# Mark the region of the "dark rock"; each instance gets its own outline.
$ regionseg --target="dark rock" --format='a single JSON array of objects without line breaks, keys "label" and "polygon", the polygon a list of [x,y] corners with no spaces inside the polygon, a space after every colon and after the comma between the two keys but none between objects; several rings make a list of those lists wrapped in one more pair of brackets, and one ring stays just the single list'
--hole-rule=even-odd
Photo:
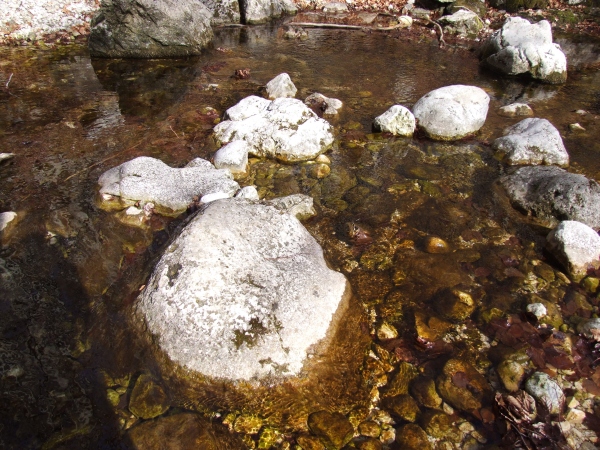
[{"label": "dark rock", "polygon": [[453,321],[461,321],[471,316],[478,305],[478,296],[474,296],[465,289],[460,286],[456,286],[456,287],[444,289],[437,293],[434,297],[434,303],[437,310],[444,318]]},{"label": "dark rock", "polygon": [[428,411],[422,418],[420,422],[422,427],[428,435],[438,439],[448,440],[454,442],[460,442],[462,438],[462,433],[453,423],[451,416],[441,411]]},{"label": "dark rock", "polygon": [[92,21],[89,42],[90,56],[117,58],[147,58],[174,57],[200,54],[201,50],[213,39],[213,33],[211,27],[211,13],[202,3],[171,0],[106,0]]},{"label": "dark rock", "polygon": [[142,450],[175,450],[196,448],[206,450],[216,450],[224,448],[238,449],[244,447],[241,441],[232,436],[225,427],[213,424],[196,414],[183,413],[144,422],[128,431],[128,436],[135,449]]},{"label": "dark rock", "polygon": [[435,385],[435,381],[432,379],[424,376],[420,376],[411,383],[410,391],[413,397],[423,406],[428,408],[437,409],[441,407],[443,401],[437,392]]},{"label": "dark rock", "polygon": [[138,417],[145,419],[154,418],[166,412],[169,407],[168,398],[162,387],[158,384],[154,382],[150,376],[142,373],[138,378],[132,391],[129,404],[129,410]]},{"label": "dark rock", "polygon": [[420,426],[413,424],[408,424],[398,428],[396,435],[396,441],[400,446],[401,449],[406,450],[431,450],[432,447],[425,432]]},{"label": "dark rock", "polygon": [[397,396],[385,398],[383,402],[383,407],[393,415],[407,422],[415,422],[420,414],[420,410],[416,401],[408,394],[403,394]]},{"label": "dark rock", "polygon": [[454,407],[464,411],[470,412],[481,408],[483,400],[490,392],[490,387],[484,376],[479,373],[472,365],[465,361],[457,359],[450,359],[443,368],[443,372],[437,379],[437,389],[443,399]]},{"label": "dark rock", "polygon": [[560,168],[551,166],[529,166],[518,169],[513,173],[504,177],[500,181],[507,193],[514,207],[527,214],[535,217],[544,225],[552,228],[563,220],[573,220],[581,222],[598,231],[600,227],[600,184],[579,174],[570,173]]},{"label": "dark rock", "polygon": [[355,443],[355,447],[360,450],[382,450],[383,446],[381,442],[377,439],[373,438],[368,438],[366,439],[362,439],[358,441]]},{"label": "dark rock", "polygon": [[308,416],[308,426],[311,432],[320,439],[327,449],[340,449],[352,439],[354,432],[354,428],[348,419],[342,414],[338,412],[332,413],[323,410],[313,413]]}]

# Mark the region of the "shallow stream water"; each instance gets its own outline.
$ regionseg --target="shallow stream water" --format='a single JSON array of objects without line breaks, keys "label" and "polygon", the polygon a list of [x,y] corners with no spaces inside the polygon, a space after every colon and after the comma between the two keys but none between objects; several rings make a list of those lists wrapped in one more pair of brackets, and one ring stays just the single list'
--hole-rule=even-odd
[{"label": "shallow stream water", "polygon": [[[167,391],[171,415],[186,410],[198,411],[218,424],[239,413],[256,416],[279,434],[278,446],[294,445],[297,435],[306,431],[306,414],[323,409],[340,412],[358,423],[382,405],[378,402],[408,361],[433,380],[450,357],[464,359],[486,374],[497,361],[487,323],[496,312],[518,314],[533,294],[559,304],[580,289],[561,276],[559,266],[542,250],[548,230],[512,210],[494,182],[508,169],[496,159],[488,144],[517,120],[499,116],[498,107],[517,101],[529,102],[537,117],[547,118],[561,131],[575,171],[600,181],[600,82],[598,45],[561,37],[570,62],[569,80],[562,86],[550,86],[524,79],[508,79],[480,70],[475,50],[468,45],[440,49],[434,37],[311,29],[306,40],[284,40],[279,26],[217,30],[214,46],[202,56],[180,60],[90,60],[85,47],[74,45],[58,49],[0,48],[0,141],[0,152],[15,152],[15,159],[0,164],[0,211],[17,211],[18,223],[4,239],[0,255],[0,331],[0,442],[9,448],[128,448],[132,445],[127,430],[139,422],[128,410],[128,397],[138,374],[150,374]],[[165,365],[160,353],[132,318],[136,295],[151,271],[152,264],[184,219],[155,218],[146,230],[125,225],[97,206],[97,179],[105,170],[143,154],[180,168],[195,157],[210,158],[217,148],[210,133],[227,108],[248,95],[261,94],[261,87],[280,72],[287,72],[298,88],[298,99],[316,91],[345,102],[339,117],[330,118],[336,133],[329,177],[319,178],[314,164],[285,165],[255,158],[241,185],[255,184],[264,199],[302,192],[313,197],[319,214],[305,224],[322,246],[330,265],[348,276],[354,293],[348,314],[331,349],[308,381],[256,387],[211,383]],[[410,107],[431,89],[453,84],[481,86],[492,97],[487,122],[476,137],[461,142],[438,143],[417,137],[406,140],[372,132],[372,120],[395,103]],[[458,284],[479,293],[477,310],[467,319],[434,327],[432,319],[440,316],[435,293]],[[501,438],[501,431],[481,418],[457,409],[456,418],[472,422],[490,446]],[[426,240],[432,236],[446,241],[450,252],[428,253]],[[259,434],[238,429],[245,444],[224,444],[223,448],[258,445]],[[356,227],[370,236],[369,242],[357,242],[352,232]],[[249,80],[234,79],[234,70],[250,68]],[[598,299],[588,292],[587,302],[597,314]],[[585,132],[571,132],[568,125],[578,121]],[[384,333],[392,327],[397,337]]]}]

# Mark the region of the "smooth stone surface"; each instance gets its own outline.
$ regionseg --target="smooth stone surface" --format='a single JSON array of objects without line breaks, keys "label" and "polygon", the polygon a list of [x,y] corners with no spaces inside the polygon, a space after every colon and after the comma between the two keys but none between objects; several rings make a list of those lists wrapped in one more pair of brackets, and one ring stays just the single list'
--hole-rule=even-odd
[{"label": "smooth stone surface", "polygon": [[10,226],[17,217],[17,213],[10,211],[6,212],[0,213],[0,232],[2,232],[9,226]]},{"label": "smooth stone surface", "polygon": [[[106,171],[98,180],[100,187],[100,194],[118,197],[119,200],[136,202],[153,203],[158,212],[165,214],[176,215],[184,212],[194,200],[208,194],[222,193],[231,198],[240,187],[233,179],[230,171],[217,169],[208,161],[198,158],[192,161],[184,168],[172,168],[157,159],[149,157],[139,157]],[[115,201],[107,198],[104,203],[108,206]]]},{"label": "smooth stone surface", "polygon": [[249,146],[246,141],[238,140],[240,141],[234,141],[224,146],[216,152],[213,159],[215,167],[218,169],[226,169],[230,170],[232,174],[241,174],[245,173],[247,169]]},{"label": "smooth stone surface", "polygon": [[108,0],[103,3],[98,13],[92,21],[89,42],[90,55],[94,57],[125,58],[153,58],[197,55],[212,41],[211,13],[202,3],[188,0]]},{"label": "smooth stone surface", "polygon": [[508,117],[531,116],[535,115],[530,106],[524,103],[513,103],[499,108],[498,113],[503,116]]},{"label": "smooth stone surface", "polygon": [[585,224],[575,221],[563,221],[556,228],[551,231],[547,237],[547,248],[565,268],[571,277],[576,281],[583,279],[587,274],[588,269],[596,269],[600,267],[600,237],[597,232]]},{"label": "smooth stone surface", "polygon": [[411,137],[416,129],[416,123],[414,115],[406,107],[399,105],[393,105],[384,113],[376,118],[375,117],[374,124],[375,128],[383,132],[388,132],[395,135]]},{"label": "smooth stone surface", "polygon": [[449,34],[454,34],[462,36],[474,37],[483,29],[484,25],[482,21],[476,13],[472,11],[461,9],[450,15],[443,16],[438,20],[444,31]]},{"label": "smooth stone surface", "polygon": [[561,388],[550,376],[543,372],[536,372],[525,382],[525,391],[531,395],[541,405],[551,414],[561,414],[565,401],[565,397]]},{"label": "smooth stone surface", "polygon": [[291,98],[295,97],[297,90],[290,77],[287,73],[281,73],[266,84],[265,88],[269,99],[284,98]]},{"label": "smooth stone surface", "polygon": [[413,108],[413,113],[418,123],[418,127],[430,138],[438,140],[456,140],[470,135],[478,131],[484,125],[487,115],[490,98],[482,89],[474,86],[453,85],[440,88],[430,92],[417,101]]},{"label": "smooth stone surface", "polygon": [[512,165],[537,164],[556,165],[565,167],[569,165],[569,157],[559,132],[548,120],[537,118],[527,118],[508,128],[504,132],[504,136],[496,139],[491,147],[502,155],[505,162]]},{"label": "smooth stone surface", "polygon": [[235,437],[228,429],[219,424],[211,423],[197,414],[185,413],[180,413],[169,416],[143,422],[130,429],[127,434],[134,448],[148,450],[172,450],[187,449],[220,450],[224,448],[238,449],[245,447],[239,438]]},{"label": "smooth stone surface", "polygon": [[143,374],[138,377],[131,393],[129,404],[129,410],[138,417],[144,419],[151,419],[163,414],[167,411],[169,407],[168,398],[162,387],[158,384],[148,375]]},{"label": "smooth stone surface", "polygon": [[600,186],[597,182],[579,174],[570,173],[560,168],[552,166],[526,166],[518,169],[510,175],[502,177],[500,181],[513,205],[522,212],[532,216],[550,228],[554,227],[562,220],[573,220],[581,222],[596,230],[600,230]]},{"label": "smooth stone surface", "polygon": [[[261,157],[272,157],[285,162],[294,162],[311,160],[327,150],[333,143],[333,129],[328,122],[320,118],[300,100],[288,98],[279,98],[274,100],[267,105],[253,97],[248,97],[227,111],[225,115],[231,119],[222,122],[215,126],[214,130],[217,140],[223,143],[231,142],[235,140],[245,140],[252,148],[248,151],[253,155]],[[250,107],[245,111],[246,105]]]},{"label": "smooth stone surface", "polygon": [[579,323],[577,327],[578,333],[583,334],[586,338],[594,340],[600,342],[600,318],[594,318],[590,319],[586,319]]},{"label": "smooth stone surface", "polygon": [[295,4],[292,0],[241,0],[240,4],[242,12],[242,23],[253,24],[262,23],[270,21],[271,19],[279,17],[285,14],[295,14],[298,10]]},{"label": "smooth stone surface", "polygon": [[319,411],[309,414],[307,422],[309,430],[321,440],[327,449],[340,449],[352,439],[354,433],[354,429],[350,421],[342,414],[338,412],[331,413],[327,411]]},{"label": "smooth stone surface", "polygon": [[343,104],[339,99],[329,98],[319,93],[313,93],[306,98],[304,102],[309,107],[314,110],[319,108],[323,115],[337,115]]},{"label": "smooth stone surface", "polygon": [[567,62],[566,57],[558,45],[552,42],[552,34],[550,22],[543,20],[533,25],[526,19],[518,17],[509,17],[500,30],[496,31],[485,43],[482,50],[482,63],[493,69],[497,70],[508,75],[515,75],[529,73],[532,77],[549,83],[558,84],[566,82],[567,73]]},{"label": "smooth stone surface", "polygon": [[191,220],[163,254],[136,305],[138,311],[161,347],[174,362],[211,377],[234,380],[246,380],[295,375],[301,370],[308,352],[326,336],[336,312],[349,293],[347,281],[343,275],[328,268],[319,245],[290,211],[295,208],[306,209],[306,197],[298,194],[288,202],[286,198],[272,204],[236,199],[221,200],[210,203]]}]

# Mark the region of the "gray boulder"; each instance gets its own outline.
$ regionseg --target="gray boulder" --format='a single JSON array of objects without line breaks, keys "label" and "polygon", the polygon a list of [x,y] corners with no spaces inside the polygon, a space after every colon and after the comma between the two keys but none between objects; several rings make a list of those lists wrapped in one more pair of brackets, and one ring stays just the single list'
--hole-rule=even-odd
[{"label": "gray boulder", "polygon": [[597,269],[600,265],[600,237],[597,232],[585,224],[575,221],[563,221],[556,228],[551,231],[547,237],[547,248],[565,268],[573,280],[579,281],[587,275],[588,268]]},{"label": "gray boulder", "polygon": [[442,16],[438,21],[446,33],[470,37],[474,37],[483,29],[484,25],[482,21],[476,13],[472,11],[464,9],[461,9],[450,15]]},{"label": "gray boulder", "polygon": [[265,88],[269,99],[274,99],[282,97],[287,97],[291,98],[295,97],[297,90],[290,77],[287,73],[281,73],[273,79],[266,84]]},{"label": "gray boulder", "polygon": [[249,145],[245,141],[237,140],[239,141],[234,141],[223,147],[216,152],[213,159],[215,167],[218,169],[229,169],[232,174],[241,174],[245,173],[247,169]]},{"label": "gray boulder", "polygon": [[253,24],[267,22],[274,18],[279,17],[285,14],[294,14],[297,12],[297,8],[292,0],[241,0],[240,4],[243,14],[242,23]]},{"label": "gray boulder", "polygon": [[410,137],[412,136],[416,127],[416,123],[414,115],[406,108],[400,105],[393,105],[384,113],[376,118],[375,117],[374,124],[375,128],[384,132],[388,132],[397,135]]},{"label": "gray boulder", "polygon": [[255,156],[275,158],[285,162],[296,162],[314,159],[329,148],[334,141],[331,124],[320,118],[300,100],[288,98],[278,98],[270,101],[251,96],[242,100],[235,106],[227,110],[225,117],[230,119],[217,124],[214,129],[215,136],[219,142],[226,143],[238,140],[245,140],[250,146],[249,152]]},{"label": "gray boulder", "polygon": [[567,75],[567,60],[559,45],[552,42],[551,24],[545,19],[533,25],[525,19],[518,17],[509,17],[501,29],[491,35],[482,48],[482,63],[493,69],[509,75],[530,74],[533,78],[554,84],[565,83]]},{"label": "gray boulder", "polygon": [[493,149],[502,154],[505,161],[510,165],[535,164],[557,165],[565,167],[569,165],[569,157],[559,132],[548,120],[537,118],[528,118],[506,129],[504,133],[504,137],[498,138],[492,144]]},{"label": "gray boulder", "polygon": [[562,220],[573,220],[581,222],[596,230],[600,229],[600,186],[597,182],[579,174],[574,174],[554,166],[527,166],[519,169],[509,175],[502,177],[500,181],[512,203],[515,207],[525,213],[534,217],[546,226],[553,228]]},{"label": "gray boulder", "polygon": [[[98,180],[103,207],[107,209],[123,209],[136,203],[152,204],[152,209],[162,214],[175,216],[185,211],[192,202],[208,194],[221,194],[231,198],[238,190],[239,186],[232,178],[231,172],[226,169],[217,169],[208,161],[199,158],[192,160],[185,168],[172,168],[157,159],[149,157],[139,157],[106,171]],[[136,211],[130,211],[131,216]]]},{"label": "gray boulder", "polygon": [[[328,268],[319,245],[298,220],[283,208],[281,202],[276,207],[266,202],[262,203],[239,199],[228,199],[210,203],[188,223],[162,256],[138,301],[137,308],[151,333],[156,337],[160,346],[174,362],[210,377],[234,380],[246,380],[298,375],[306,358],[326,336],[336,312],[349,292],[347,281],[343,275]],[[299,204],[295,199],[291,206]]]},{"label": "gray boulder", "polygon": [[174,57],[200,54],[201,50],[212,40],[211,13],[203,4],[197,1],[155,0],[103,0],[99,13],[92,19],[89,43],[90,56],[116,58],[149,58]]},{"label": "gray boulder", "polygon": [[561,414],[565,399],[564,393],[560,387],[550,376],[543,372],[536,372],[525,382],[525,391],[531,395],[541,405],[551,414]]},{"label": "gray boulder", "polygon": [[229,24],[233,23],[240,24],[241,18],[239,4],[238,0],[201,0],[201,2],[211,13],[211,24],[216,25]]},{"label": "gray boulder", "polygon": [[430,138],[440,140],[456,140],[470,135],[478,131],[483,125],[486,119],[490,100],[488,95],[481,89],[475,86],[453,85],[440,88],[430,92],[417,101],[413,108],[413,113],[418,123],[418,127]]}]

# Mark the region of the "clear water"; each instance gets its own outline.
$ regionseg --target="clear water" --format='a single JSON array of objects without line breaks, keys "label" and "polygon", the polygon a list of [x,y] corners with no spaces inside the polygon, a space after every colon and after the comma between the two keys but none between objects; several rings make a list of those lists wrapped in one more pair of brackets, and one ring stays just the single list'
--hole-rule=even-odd
[{"label": "clear water", "polygon": [[[547,231],[508,208],[493,182],[505,171],[487,144],[518,119],[499,117],[496,109],[515,100],[529,102],[538,117],[547,118],[561,131],[575,170],[600,181],[600,73],[593,68],[600,58],[597,45],[563,38],[572,66],[565,86],[548,86],[522,79],[509,80],[481,70],[474,50],[467,47],[439,49],[434,37],[310,29],[308,40],[284,40],[277,26],[218,30],[214,47],[199,57],[180,60],[90,60],[85,47],[72,46],[59,49],[0,48],[0,85],[9,87],[0,90],[0,152],[13,152],[17,157],[0,165],[0,211],[17,211],[19,224],[3,242],[2,257],[0,364],[0,439],[8,448],[125,448],[130,444],[125,430],[135,422],[126,408],[132,380],[141,372],[152,374],[168,393],[172,412],[192,409],[219,420],[229,412],[250,411],[283,432],[288,443],[306,428],[306,414],[325,408],[363,419],[374,404],[374,386],[397,372],[400,359],[388,356],[389,368],[374,367],[368,351],[396,353],[415,338],[415,315],[436,316],[434,294],[440,289],[460,284],[480,287],[486,294],[473,317],[458,325],[454,344],[442,351],[414,350],[422,372],[434,378],[449,355],[464,358],[483,370],[490,366],[483,313],[493,308],[518,313],[527,291],[559,300],[572,288],[559,279],[551,283],[531,282],[537,261],[548,259],[542,249]],[[298,88],[298,99],[315,92],[343,100],[345,108],[333,122],[337,137],[329,178],[317,179],[306,164],[288,166],[269,161],[254,161],[249,175],[239,183],[257,185],[264,198],[300,192],[313,196],[320,213],[305,225],[320,242],[331,265],[347,274],[355,295],[329,354],[321,355],[310,377],[273,386],[251,387],[213,383],[170,366],[132,317],[135,297],[161,250],[183,219],[157,219],[145,230],[125,226],[96,206],[97,178],[107,169],[140,155],[154,156],[173,166],[182,166],[196,156],[210,158],[216,149],[210,131],[224,111],[246,95],[260,94],[261,86],[281,72],[287,72]],[[487,91],[492,99],[487,122],[477,137],[448,145],[422,139],[396,139],[372,133],[372,119],[396,103],[410,107],[429,90],[452,84],[473,84]],[[453,252],[437,255],[424,251],[426,237],[437,236],[448,243]],[[375,335],[384,321],[398,329],[399,339],[387,344]],[[357,245],[348,230],[351,223],[364,229],[373,239],[369,246]],[[111,405],[106,396],[109,388],[122,394],[118,405]],[[234,79],[235,69],[250,68],[249,80]],[[578,121],[587,131],[570,133],[568,125]],[[484,430],[492,442],[499,437],[497,430]]]}]

